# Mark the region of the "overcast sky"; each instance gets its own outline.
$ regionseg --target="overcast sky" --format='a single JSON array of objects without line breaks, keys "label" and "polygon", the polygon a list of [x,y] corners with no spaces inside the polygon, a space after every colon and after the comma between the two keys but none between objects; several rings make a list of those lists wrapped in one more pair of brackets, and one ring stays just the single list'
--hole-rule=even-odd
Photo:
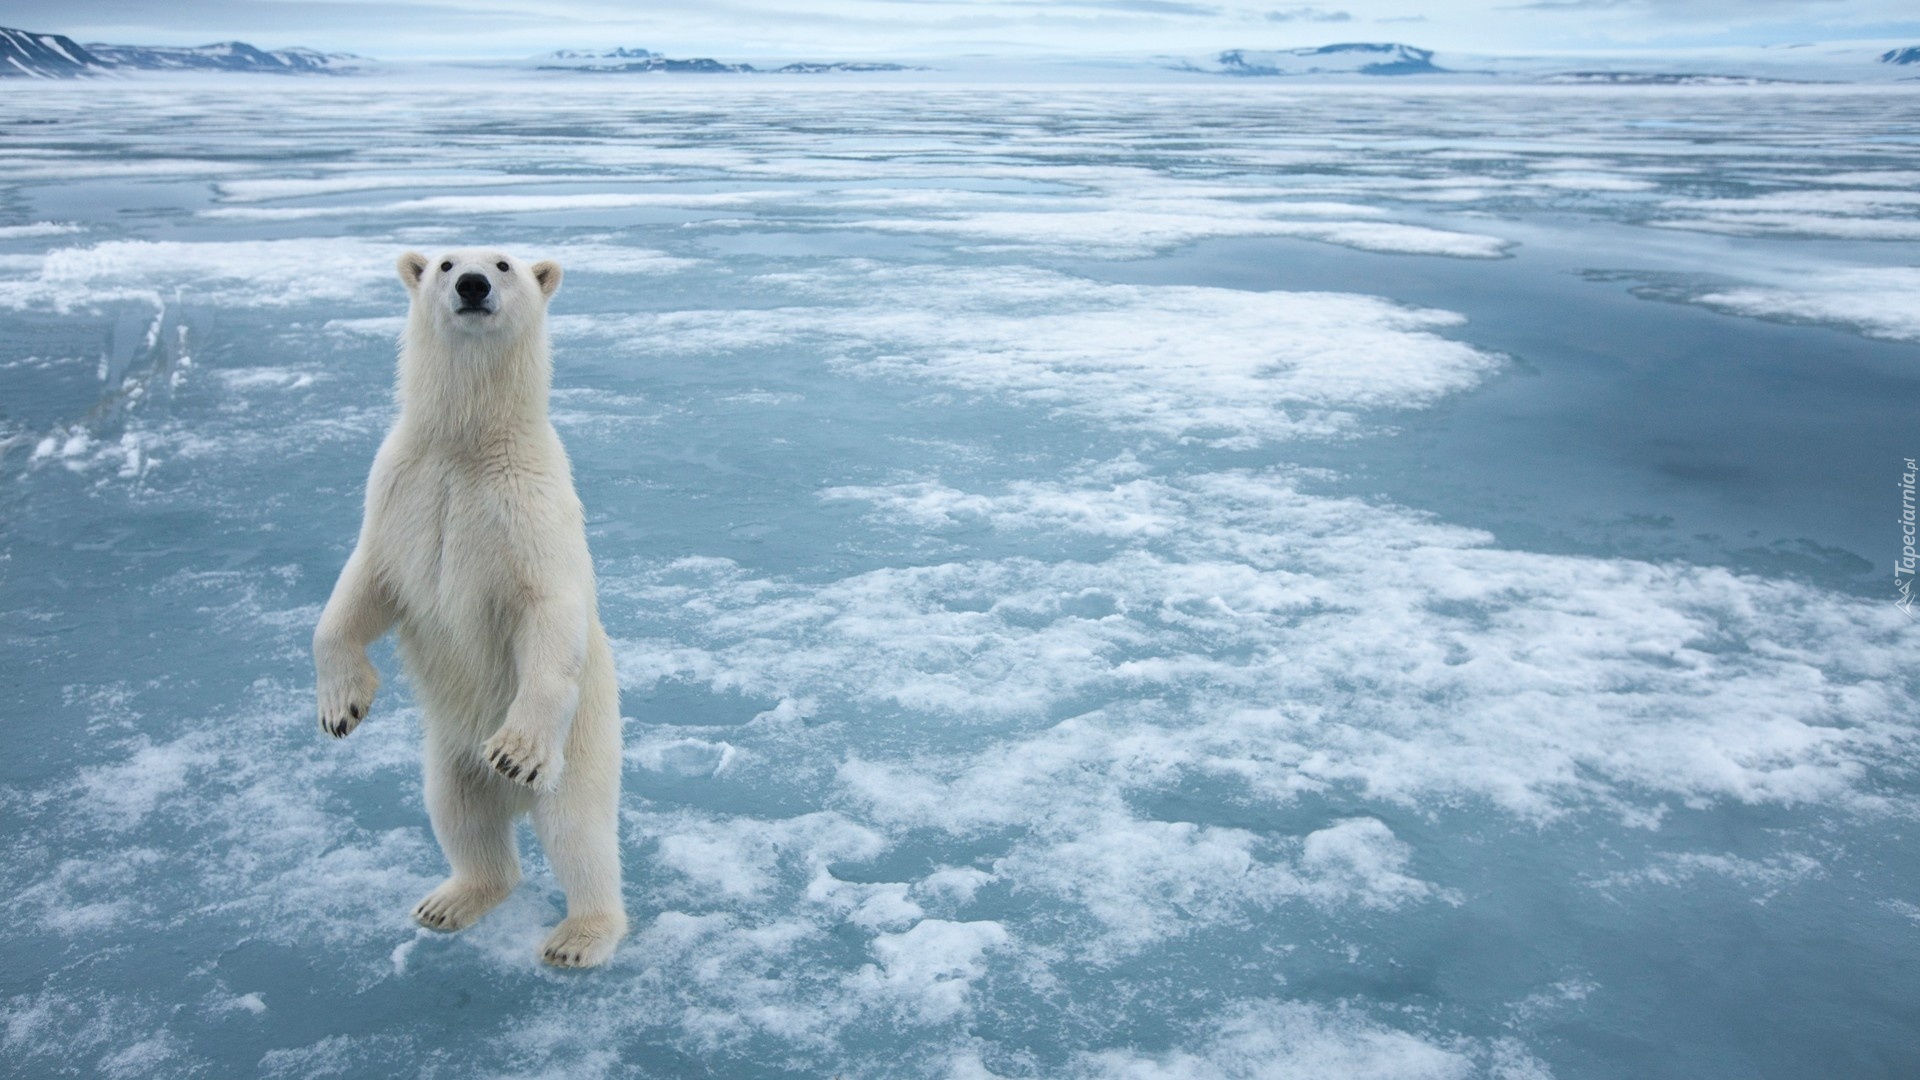
[{"label": "overcast sky", "polygon": [[1362,0],[1333,0],[1312,4],[1179,0],[659,0],[641,4],[568,0],[525,4],[495,0],[193,0],[175,5],[144,0],[9,0],[0,7],[0,24],[116,44],[193,44],[237,38],[265,47],[302,45],[382,57],[518,57],[559,48],[645,47],[677,56],[842,58],[1045,53],[1139,54],[1212,52],[1227,48],[1279,48],[1347,41],[1397,41],[1430,48],[1478,52],[1546,52],[1890,39],[1920,39],[1916,0]]}]

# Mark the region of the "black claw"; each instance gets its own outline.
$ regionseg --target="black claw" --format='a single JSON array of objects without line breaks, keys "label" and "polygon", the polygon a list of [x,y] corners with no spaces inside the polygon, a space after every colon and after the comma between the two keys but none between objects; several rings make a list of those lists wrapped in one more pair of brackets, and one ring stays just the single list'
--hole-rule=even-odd
[{"label": "black claw", "polygon": [[507,774],[510,779],[518,779],[520,774],[520,767],[516,765]]},{"label": "black claw", "polygon": [[361,718],[362,712],[361,707],[356,704],[354,705],[350,705],[349,711],[352,718],[357,719]]},{"label": "black claw", "polygon": [[529,772],[526,779],[528,783],[532,783],[537,777],[539,771],[537,767]]}]

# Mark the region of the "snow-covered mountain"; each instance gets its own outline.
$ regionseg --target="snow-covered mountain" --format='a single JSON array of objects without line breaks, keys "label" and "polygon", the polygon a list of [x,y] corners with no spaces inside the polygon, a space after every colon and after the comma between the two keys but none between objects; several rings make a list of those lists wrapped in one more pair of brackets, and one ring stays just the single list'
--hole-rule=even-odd
[{"label": "snow-covered mountain", "polygon": [[1539,75],[1532,81],[1560,85],[1662,86],[1742,86],[1783,83],[1792,84],[1809,81],[1745,75],[1671,72],[1597,71],[1567,71]]},{"label": "snow-covered mountain", "polygon": [[267,51],[238,40],[194,47],[139,46],[90,43],[83,47],[64,35],[0,28],[0,76],[58,78],[103,74],[116,71],[212,70],[285,74],[342,72],[364,63],[364,59],[348,54],[329,54],[301,47]]},{"label": "snow-covered mountain", "polygon": [[1444,54],[1400,43],[1343,43],[1319,47],[1272,50],[1232,49],[1202,60],[1163,57],[1161,63],[1180,71],[1247,77],[1299,77],[1334,80],[1363,76],[1435,75],[1474,82],[1490,79],[1571,84],[1628,85],[1736,85],[1770,82],[1882,82],[1920,79],[1920,46],[1885,42],[1830,42],[1818,44],[1553,54]]},{"label": "snow-covered mountain", "polygon": [[635,73],[658,72],[683,73],[721,73],[754,71],[750,65],[725,63],[708,58],[673,59],[642,49],[622,49],[599,52],[566,50],[540,58],[543,62],[536,64],[536,70],[590,73]]},{"label": "snow-covered mountain", "polygon": [[349,54],[331,54],[304,48],[290,48],[267,51],[239,40],[191,47],[138,46],[91,43],[86,47],[97,57],[115,68],[131,70],[210,70],[285,74],[338,73],[365,63],[363,58]]},{"label": "snow-covered mountain", "polygon": [[616,59],[624,60],[649,58],[659,55],[643,48],[616,47],[604,50],[561,50],[548,54],[542,59],[566,61],[584,61],[595,62]]},{"label": "snow-covered mountain", "polygon": [[1229,50],[1214,57],[1211,67],[1194,65],[1195,69],[1240,76],[1282,76],[1331,74],[1400,75],[1445,73],[1445,69],[1432,64],[1433,51],[1398,43],[1338,43],[1319,47],[1278,50]]},{"label": "snow-covered mountain", "polygon": [[766,70],[779,74],[807,74],[841,72],[879,72],[928,70],[924,68],[885,62],[797,62]]},{"label": "snow-covered mountain", "polygon": [[1756,47],[1749,46],[1576,55],[1449,57],[1449,67],[1548,82],[1665,85],[1724,85],[1773,82],[1838,83],[1906,81],[1920,78],[1920,47],[1889,42],[1828,42]]},{"label": "snow-covered mountain", "polygon": [[871,62],[797,62],[771,68],[758,68],[748,63],[729,63],[707,58],[677,59],[641,48],[615,48],[604,50],[562,50],[536,58],[536,70],[560,70],[587,73],[753,73],[806,74],[837,72],[870,72],[920,70],[898,64]]},{"label": "snow-covered mountain", "polygon": [[40,33],[0,27],[0,77],[24,77],[55,78],[81,76],[105,71],[109,67],[87,50],[63,35]]}]

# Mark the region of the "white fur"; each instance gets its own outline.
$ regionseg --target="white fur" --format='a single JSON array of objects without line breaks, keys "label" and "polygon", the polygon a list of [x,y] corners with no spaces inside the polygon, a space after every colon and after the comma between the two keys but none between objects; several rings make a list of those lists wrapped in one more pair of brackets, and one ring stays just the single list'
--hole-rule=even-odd
[{"label": "white fur", "polygon": [[[562,273],[552,261],[529,265],[498,252],[466,250],[431,260],[410,252],[398,264],[412,301],[397,374],[400,414],[373,461],[359,541],[339,578],[314,635],[320,727],[339,738],[365,718],[379,681],[365,648],[393,626],[424,714],[425,793],[432,823],[453,875],[415,908],[413,917],[432,929],[460,930],[500,902],[521,878],[512,823],[528,811],[566,895],[568,914],[543,945],[543,959],[559,966],[592,966],[606,960],[625,931],[618,844],[618,800],[621,764],[618,696],[611,650],[597,616],[593,570],[566,453],[547,417],[551,366],[545,311]],[[486,276],[492,312],[462,312],[456,282],[474,272]]]}]

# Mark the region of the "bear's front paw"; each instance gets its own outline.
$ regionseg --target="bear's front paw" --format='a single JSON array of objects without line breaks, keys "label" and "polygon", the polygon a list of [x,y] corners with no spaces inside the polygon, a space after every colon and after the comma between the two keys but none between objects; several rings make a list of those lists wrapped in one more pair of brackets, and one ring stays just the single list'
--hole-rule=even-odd
[{"label": "bear's front paw", "polygon": [[538,740],[522,731],[509,727],[499,731],[483,745],[482,751],[489,765],[508,780],[544,791],[553,791],[564,763],[558,747],[550,747],[545,740]]},{"label": "bear's front paw", "polygon": [[377,672],[363,656],[357,664],[346,665],[343,670],[321,671],[317,684],[317,709],[319,726],[323,732],[335,738],[343,737],[355,729],[368,714],[379,682]]}]

